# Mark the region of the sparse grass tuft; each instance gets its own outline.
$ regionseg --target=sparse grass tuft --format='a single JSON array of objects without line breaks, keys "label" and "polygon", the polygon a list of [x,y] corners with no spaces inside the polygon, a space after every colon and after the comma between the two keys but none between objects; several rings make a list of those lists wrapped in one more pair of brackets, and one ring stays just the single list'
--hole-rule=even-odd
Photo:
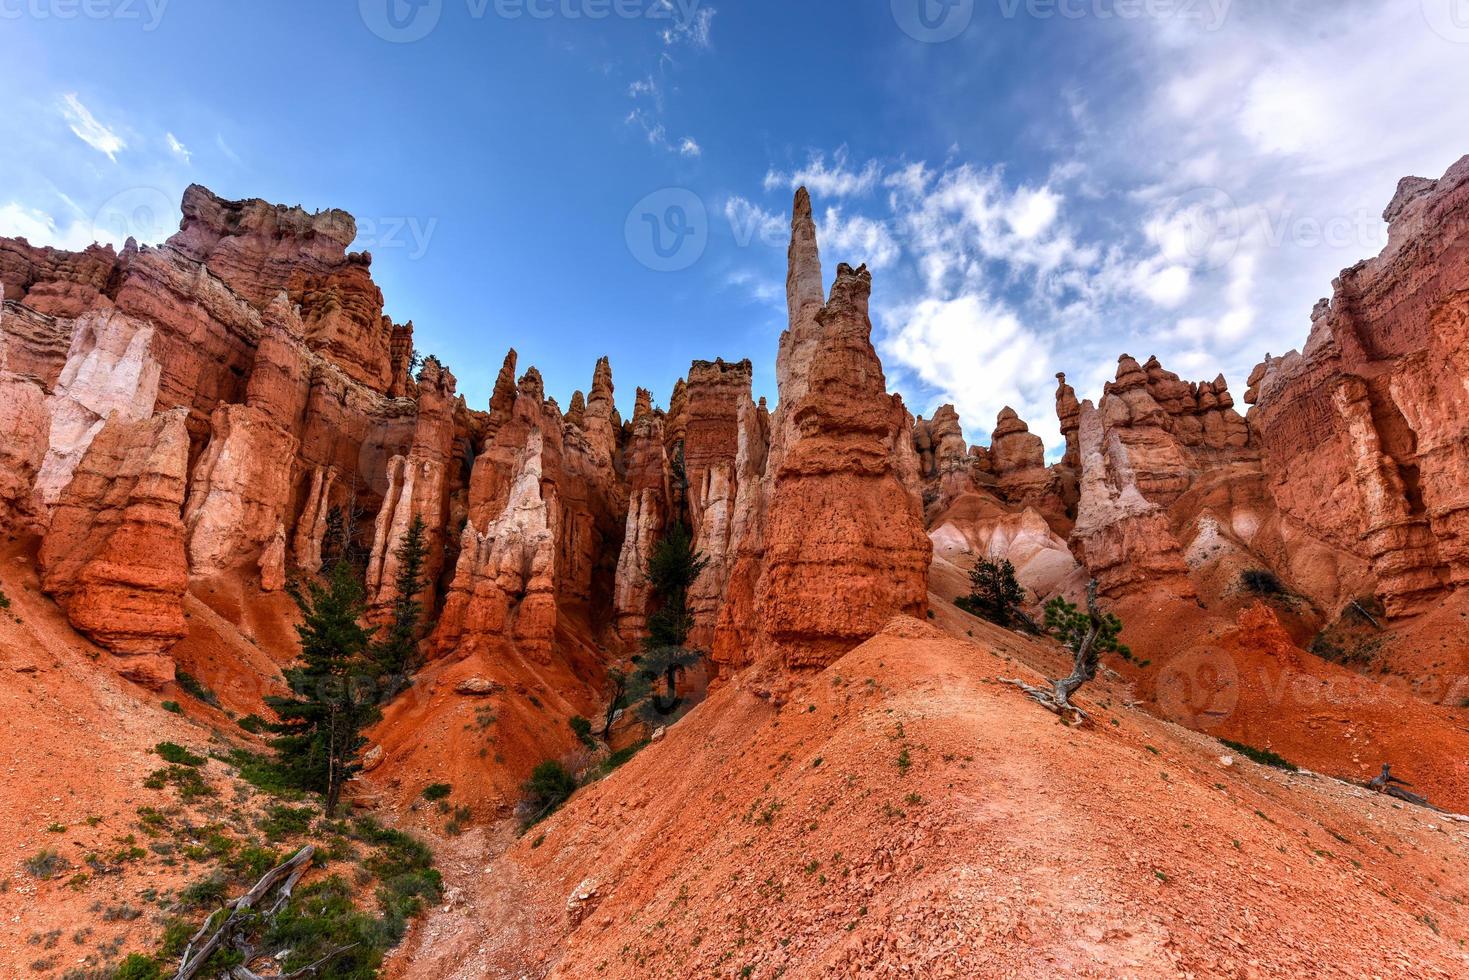
[{"label": "sparse grass tuft", "polygon": [[50,880],[70,866],[69,862],[56,851],[51,849],[43,849],[24,861],[24,868],[31,876],[43,880]]}]

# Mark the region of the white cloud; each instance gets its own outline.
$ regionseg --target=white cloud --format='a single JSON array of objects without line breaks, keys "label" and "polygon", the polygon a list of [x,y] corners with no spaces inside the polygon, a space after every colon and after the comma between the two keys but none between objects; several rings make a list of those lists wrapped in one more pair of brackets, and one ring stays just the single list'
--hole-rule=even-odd
[{"label": "white cloud", "polygon": [[117,153],[126,148],[126,142],[111,129],[99,122],[88,108],[82,104],[76,94],[68,93],[62,97],[61,113],[68,123],[71,130],[76,136],[98,151],[106,155],[115,162]]},{"label": "white cloud", "polygon": [[62,227],[54,217],[42,210],[25,206],[13,201],[0,206],[0,236],[27,239],[32,245],[53,247],[73,251],[80,251],[92,244],[94,237],[91,223],[78,220]]},{"label": "white cloud", "polygon": [[1061,197],[1047,186],[1035,189],[1022,188],[1014,194],[1006,213],[1006,220],[1013,232],[1023,240],[1032,240],[1052,225],[1059,211]]},{"label": "white cloud", "polygon": [[176,156],[182,159],[186,164],[191,163],[192,157],[192,152],[171,132],[166,133],[166,142],[171,152]]},{"label": "white cloud", "polygon": [[1189,295],[1191,284],[1191,272],[1187,267],[1179,265],[1159,265],[1152,263],[1143,263],[1137,266],[1135,284],[1137,291],[1158,306],[1169,309],[1177,308]]},{"label": "white cloud", "polygon": [[767,211],[739,195],[726,200],[723,211],[737,246],[743,248],[755,243],[771,247],[783,247],[789,240],[789,219]]},{"label": "white cloud", "polygon": [[1061,443],[1053,405],[1045,402],[1053,387],[1050,346],[1038,334],[1025,326],[1016,312],[1003,303],[979,293],[967,293],[950,300],[926,299],[893,315],[896,325],[879,344],[884,356],[918,377],[936,393],[928,405],[928,415],[939,403],[954,403],[969,442],[986,443],[999,412],[1009,404],[1049,446]]},{"label": "white cloud", "polygon": [[216,134],[216,145],[223,154],[230,160],[237,165],[243,165],[242,159],[225,139],[222,134]]},{"label": "white cloud", "polygon": [[859,215],[845,216],[839,207],[827,208],[818,226],[818,240],[821,248],[829,254],[835,253],[840,260],[856,265],[864,263],[876,270],[890,266],[899,257],[900,249],[885,223]]},{"label": "white cloud", "polygon": [[726,285],[745,291],[752,301],[762,304],[770,304],[784,297],[783,292],[768,274],[742,269],[730,273],[726,278]]},{"label": "white cloud", "polygon": [[807,165],[787,173],[772,169],[768,171],[764,179],[765,190],[781,188],[792,189],[805,185],[811,193],[819,197],[841,197],[866,195],[878,186],[883,173],[877,161],[870,161],[859,170],[848,169],[845,150],[838,150],[829,166],[824,155],[814,155]]},{"label": "white cloud", "polygon": [[686,157],[698,157],[702,155],[702,148],[698,142],[691,137],[686,136],[680,142],[678,148],[679,154]]}]

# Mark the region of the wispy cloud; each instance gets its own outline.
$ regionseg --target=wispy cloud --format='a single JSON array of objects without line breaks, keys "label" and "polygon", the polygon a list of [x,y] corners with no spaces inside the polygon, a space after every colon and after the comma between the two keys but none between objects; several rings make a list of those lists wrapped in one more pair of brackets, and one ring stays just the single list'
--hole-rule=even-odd
[{"label": "wispy cloud", "polygon": [[242,159],[225,139],[222,134],[216,134],[215,142],[218,149],[232,162],[237,165],[243,165]]},{"label": "wispy cloud", "polygon": [[768,170],[763,182],[766,190],[781,188],[792,189],[804,185],[814,194],[826,197],[841,197],[867,195],[877,187],[882,177],[882,170],[877,161],[870,161],[859,169],[849,168],[845,149],[837,150],[829,165],[824,154],[814,154],[806,165],[784,172],[774,169]]},{"label": "wispy cloud", "polygon": [[192,152],[171,132],[166,133],[166,142],[171,153],[183,160],[186,164],[191,163],[192,157]]},{"label": "wispy cloud", "polygon": [[696,48],[709,48],[712,43],[713,22],[717,12],[716,8],[699,6],[697,0],[660,0],[660,9],[664,9],[673,20],[673,25],[662,30],[660,35],[665,45],[671,46],[684,43]]},{"label": "wispy cloud", "polygon": [[107,126],[98,121],[90,110],[81,102],[75,93],[67,93],[62,98],[61,111],[73,134],[98,151],[104,154],[115,162],[117,154],[128,146],[123,138]]}]

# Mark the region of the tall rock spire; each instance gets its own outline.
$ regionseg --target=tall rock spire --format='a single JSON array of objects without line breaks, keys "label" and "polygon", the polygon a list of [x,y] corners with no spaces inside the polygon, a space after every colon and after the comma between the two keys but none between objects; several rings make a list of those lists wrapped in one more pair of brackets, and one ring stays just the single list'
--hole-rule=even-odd
[{"label": "tall rock spire", "polygon": [[809,193],[804,186],[797,190],[794,201],[788,257],[787,293],[789,318],[793,324],[798,320],[801,310],[809,304],[820,306],[824,303],[823,278],[815,225]]},{"label": "tall rock spire", "polygon": [[871,341],[868,305],[872,277],[865,266],[839,265],[829,301],[823,304],[820,265],[809,196],[803,188],[795,199],[788,281],[791,321],[782,338],[777,368],[780,398],[764,481],[769,503],[760,534],[742,546],[740,563],[763,566],[757,580],[737,563],[731,593],[716,630],[713,659],[734,666],[755,659],[793,669],[823,667],[879,631],[895,614],[922,616],[927,607],[927,574],[933,548],[923,528],[921,501],[908,490],[907,475],[917,482],[917,462],[909,435],[913,422],[898,396],[888,394],[882,367]]}]

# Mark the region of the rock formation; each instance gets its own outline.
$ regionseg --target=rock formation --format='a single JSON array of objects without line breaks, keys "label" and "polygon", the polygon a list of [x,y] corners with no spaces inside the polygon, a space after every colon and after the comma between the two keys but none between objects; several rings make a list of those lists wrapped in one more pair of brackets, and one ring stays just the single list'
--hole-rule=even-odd
[{"label": "rock formation", "polygon": [[1250,427],[1260,443],[1269,494],[1279,508],[1290,544],[1316,544],[1310,568],[1285,561],[1306,588],[1337,607],[1359,589],[1379,594],[1392,616],[1412,615],[1461,586],[1469,572],[1469,490],[1465,490],[1469,456],[1459,420],[1464,418],[1469,361],[1465,353],[1469,271],[1469,157],[1456,163],[1441,179],[1405,178],[1384,214],[1390,238],[1382,254],[1342,272],[1331,300],[1317,306],[1304,350],[1265,360],[1250,376]]},{"label": "rock formation", "polygon": [[663,419],[640,397],[631,424],[631,438],[626,451],[626,472],[628,488],[628,506],[624,536],[616,568],[614,604],[618,637],[627,648],[634,649],[643,635],[647,617],[650,612],[651,592],[646,571],[655,547],[672,520],[682,519],[671,511],[670,470],[664,444]]},{"label": "rock formation", "polygon": [[911,443],[912,420],[899,397],[888,394],[881,366],[870,340],[868,305],[872,277],[866,269],[840,265],[829,297],[824,298],[810,198],[803,188],[795,196],[787,289],[790,325],[782,337],[777,366],[781,405],[772,423],[772,444],[765,478],[771,488],[764,523],[761,569],[754,591],[754,649],[737,649],[737,634],[716,638],[715,657],[733,665],[755,659],[794,668],[823,666],[874,634],[895,614],[924,614],[931,546],[923,530],[921,502],[908,487],[917,481],[918,460]]},{"label": "rock formation", "polygon": [[66,611],[74,627],[121,657],[123,675],[152,687],[173,680],[172,662],[162,655],[186,633],[182,603],[186,585],[183,524],[180,516],[186,482],[188,442],[184,410],[177,409],[145,419],[130,419],[118,411],[109,416],[84,453],[69,484],[59,493],[40,554],[44,587]]}]

